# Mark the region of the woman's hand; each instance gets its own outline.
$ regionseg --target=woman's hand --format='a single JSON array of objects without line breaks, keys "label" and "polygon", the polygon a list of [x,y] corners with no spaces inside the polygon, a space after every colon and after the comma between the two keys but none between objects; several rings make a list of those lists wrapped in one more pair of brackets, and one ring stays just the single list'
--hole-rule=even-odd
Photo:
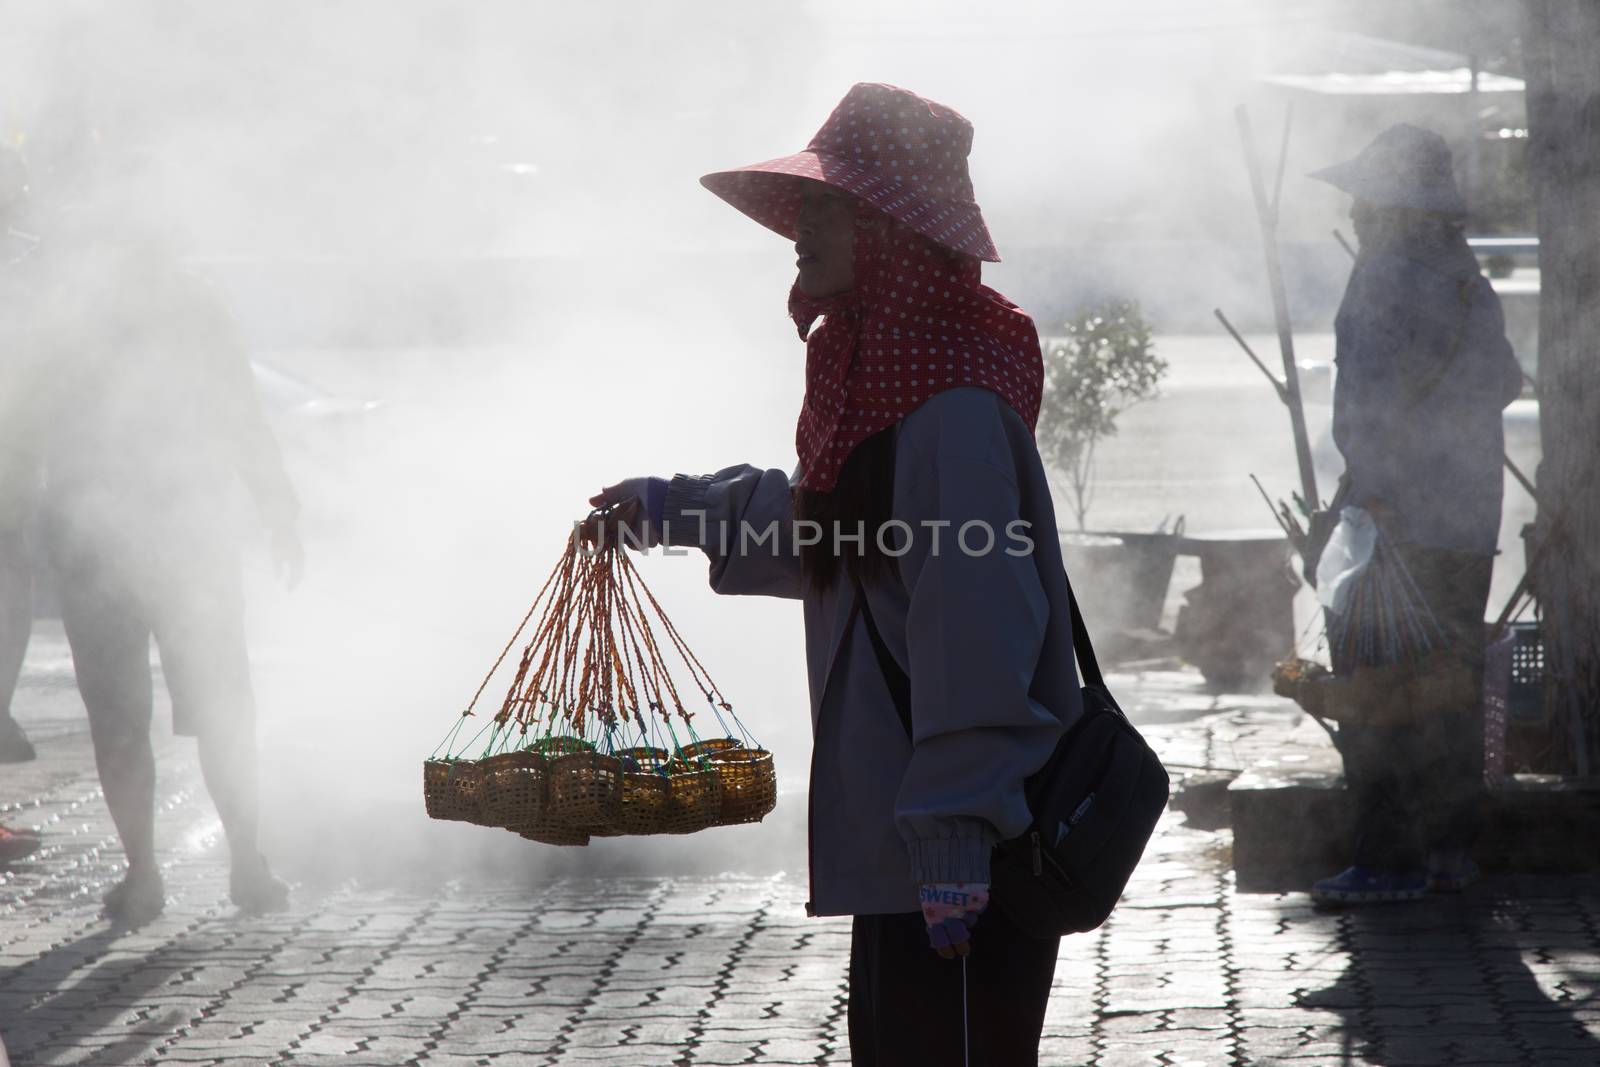
[{"label": "woman's hand", "polygon": [[1374,496],[1366,498],[1357,506],[1367,512],[1375,526],[1384,533],[1393,535],[1398,525],[1398,514],[1394,506],[1384,498]]},{"label": "woman's hand", "polygon": [[920,886],[919,898],[931,945],[944,958],[969,955],[971,931],[989,900],[988,883],[968,883],[926,883]]},{"label": "woman's hand", "polygon": [[589,503],[605,512],[588,516],[580,528],[580,536],[585,543],[619,542],[642,548],[655,547],[661,543],[662,518],[668,481],[658,477],[645,476],[627,479],[606,487],[589,498]]}]

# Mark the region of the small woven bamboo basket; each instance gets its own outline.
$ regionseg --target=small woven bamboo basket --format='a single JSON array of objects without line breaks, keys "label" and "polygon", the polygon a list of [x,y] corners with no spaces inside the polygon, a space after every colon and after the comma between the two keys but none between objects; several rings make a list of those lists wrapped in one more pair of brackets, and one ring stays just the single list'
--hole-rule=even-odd
[{"label": "small woven bamboo basket", "polygon": [[714,769],[703,761],[685,761],[675,760],[670,771],[670,800],[668,814],[661,832],[672,834],[684,834],[693,833],[717,825],[721,812],[722,798],[721,783]]},{"label": "small woven bamboo basket", "polygon": [[613,827],[620,815],[622,762],[616,757],[592,751],[571,753],[556,758],[549,763],[549,792],[548,811],[552,820],[592,833],[605,833]]},{"label": "small woven bamboo basket", "polygon": [[[760,821],[776,802],[776,781],[771,754],[753,743],[701,663],[689,649],[621,549],[582,550],[576,532],[524,618],[442,744],[424,764],[424,807],[431,818],[503,827],[530,841],[580,847],[596,837],[686,834],[716,826]],[[699,738],[679,692],[656,632],[662,633],[727,737]],[[531,623],[532,627],[499,711],[469,737],[464,730],[484,692]]]},{"label": "small woven bamboo basket", "polygon": [[471,762],[451,759],[430,759],[424,762],[424,790],[426,810],[429,817],[441,820],[476,822],[478,811],[475,793],[458,788],[457,777],[458,767]]},{"label": "small woven bamboo basket", "polygon": [[486,820],[498,826],[516,831],[535,824],[545,816],[548,761],[546,757],[534,750],[522,749],[495,754],[480,761],[482,781],[482,812]]},{"label": "small woven bamboo basket", "polygon": [[456,758],[444,760],[428,760],[424,767],[424,792],[428,813],[434,818],[486,825],[482,804],[482,772],[477,760]]},{"label": "small woven bamboo basket", "polygon": [[665,833],[669,811],[671,779],[669,773],[670,756],[665,749],[647,746],[624,749],[616,754],[623,767],[619,778],[620,804],[614,826],[618,835],[647,835]]},{"label": "small woven bamboo basket", "polygon": [[763,749],[751,747],[744,741],[730,737],[705,739],[684,747],[683,754],[686,759],[703,759],[709,762],[718,779],[721,795],[721,802],[718,825],[734,825],[759,821],[775,807],[777,796],[775,767],[771,753]]},{"label": "small woven bamboo basket", "polygon": [[777,781],[772,754],[766,750],[741,746],[715,752],[710,757],[721,785],[722,801],[719,825],[734,825],[761,821],[777,804]]}]

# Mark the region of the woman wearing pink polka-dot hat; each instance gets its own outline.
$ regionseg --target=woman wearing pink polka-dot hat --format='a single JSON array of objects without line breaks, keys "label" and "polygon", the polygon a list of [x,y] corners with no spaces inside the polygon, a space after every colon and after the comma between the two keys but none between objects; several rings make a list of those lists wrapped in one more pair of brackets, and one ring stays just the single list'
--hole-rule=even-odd
[{"label": "woman wearing pink polka-dot hat", "polygon": [[590,498],[608,511],[590,529],[628,527],[643,543],[694,546],[705,551],[715,592],[786,597],[803,602],[814,740],[809,797],[811,915],[854,915],[850,967],[849,1039],[855,1065],[1034,1064],[1059,941],[1029,938],[1007,918],[1003,900],[988,906],[992,846],[1026,831],[1032,819],[1022,786],[1082,711],[1066,585],[1049,486],[1033,437],[1043,381],[1037,332],[1029,316],[980,281],[980,261],[998,259],[967,174],[973,126],[949,108],[890,85],[857,84],[803,152],[702,178],[709,190],[795,244],[798,271],[788,309],[807,348],[807,379],[795,436],[799,463],[792,474],[740,463],[707,475],[625,479]]}]

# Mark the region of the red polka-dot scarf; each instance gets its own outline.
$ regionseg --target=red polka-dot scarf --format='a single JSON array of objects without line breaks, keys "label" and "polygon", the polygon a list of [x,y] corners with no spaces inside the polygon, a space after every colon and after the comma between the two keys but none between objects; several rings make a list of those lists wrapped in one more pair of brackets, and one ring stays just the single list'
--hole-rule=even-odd
[{"label": "red polka-dot scarf", "polygon": [[[979,259],[943,247],[892,220],[885,230],[855,229],[855,287],[845,293],[818,301],[791,289],[789,311],[807,345],[806,390],[795,436],[801,471],[796,485],[813,490],[830,491],[850,450],[869,436],[896,423],[936,393],[962,385],[982,386],[1004,397],[1033,430],[1039,411],[1044,371],[1038,335],[1032,319],[1003,296],[981,283]],[[825,320],[813,333],[809,330],[819,316]]]}]

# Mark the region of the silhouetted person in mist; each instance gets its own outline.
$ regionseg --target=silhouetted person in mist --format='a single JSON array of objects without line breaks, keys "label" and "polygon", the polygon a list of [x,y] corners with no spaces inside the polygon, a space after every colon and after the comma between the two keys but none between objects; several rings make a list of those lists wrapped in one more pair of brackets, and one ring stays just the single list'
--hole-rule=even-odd
[{"label": "silhouetted person in mist", "polygon": [[28,197],[28,173],[22,157],[12,150],[0,146],[0,359],[4,374],[0,386],[0,520],[0,764],[34,759],[35,751],[9,710],[29,639],[32,622],[32,559],[30,535],[37,499],[37,463],[27,439],[29,384],[36,379],[38,352],[29,335],[34,303],[38,238],[20,228]]},{"label": "silhouetted person in mist", "polygon": [[256,395],[250,365],[219,300],[202,281],[182,271],[158,238],[125,218],[102,212],[75,220],[50,261],[48,327],[53,362],[48,422],[42,437],[45,529],[60,588],[62,615],[89,720],[101,783],[129,861],[126,878],[106,895],[107,913],[133,924],[160,913],[165,895],[155,850],[150,641],[155,638],[172,704],[174,732],[197,737],[202,771],[225,830],[231,855],[232,901],[249,912],[283,906],[289,889],[271,874],[257,847],[258,798],[255,711],[244,632],[238,521],[233,504],[240,479],[251,492],[291,586],[298,580],[302,556],[295,529],[298,505]]},{"label": "silhouetted person in mist", "polygon": [[[950,109],[890,85],[854,86],[803,153],[701,179],[734,207],[795,242],[797,272],[787,309],[807,348],[805,389],[796,426],[796,472],[739,464],[705,475],[631,479],[605,488],[589,502],[617,507],[606,518],[705,551],[715,592],[793,598],[803,603],[814,740],[809,796],[811,915],[851,915],[849,1034],[853,1062],[860,1066],[974,1064],[1018,1066],[1035,1062],[1060,939],[1030,937],[989,894],[993,846],[1026,830],[1032,818],[1023,786],[1082,712],[1067,588],[1049,485],[1033,435],[1044,378],[1037,330],[1027,314],[981,282],[981,261],[998,259],[967,177],[972,125]],[[817,522],[821,542],[803,547],[801,521]],[[751,381],[769,373],[752,358]]]},{"label": "silhouetted person in mist", "polygon": [[[1506,337],[1501,306],[1463,235],[1467,208],[1455,185],[1449,148],[1437,134],[1405,124],[1388,129],[1355,159],[1313,174],[1353,195],[1351,214],[1360,248],[1337,319],[1333,435],[1346,461],[1348,504],[1364,508],[1392,543],[1453,652],[1470,671],[1473,692],[1481,692],[1487,602],[1501,516],[1504,443],[1502,411],[1521,391],[1521,371]],[[1481,701],[1473,700],[1449,711],[1395,724],[1341,724],[1341,747],[1357,813],[1352,867],[1314,885],[1313,896],[1323,902],[1351,904],[1422,897],[1429,891],[1458,891],[1479,876],[1468,851],[1479,828],[1483,767]],[[1335,674],[1348,671],[1336,655]]]},{"label": "silhouetted person in mist", "polygon": [[[37,351],[30,338],[38,239],[20,227],[28,195],[28,172],[21,157],[11,149],[0,147],[0,763],[24,762],[35,758],[34,748],[10,711],[31,631],[33,563],[30,540],[37,495],[37,464],[26,435],[29,384],[35,380]],[[37,833],[0,825],[0,864],[31,854],[40,844]]]}]

